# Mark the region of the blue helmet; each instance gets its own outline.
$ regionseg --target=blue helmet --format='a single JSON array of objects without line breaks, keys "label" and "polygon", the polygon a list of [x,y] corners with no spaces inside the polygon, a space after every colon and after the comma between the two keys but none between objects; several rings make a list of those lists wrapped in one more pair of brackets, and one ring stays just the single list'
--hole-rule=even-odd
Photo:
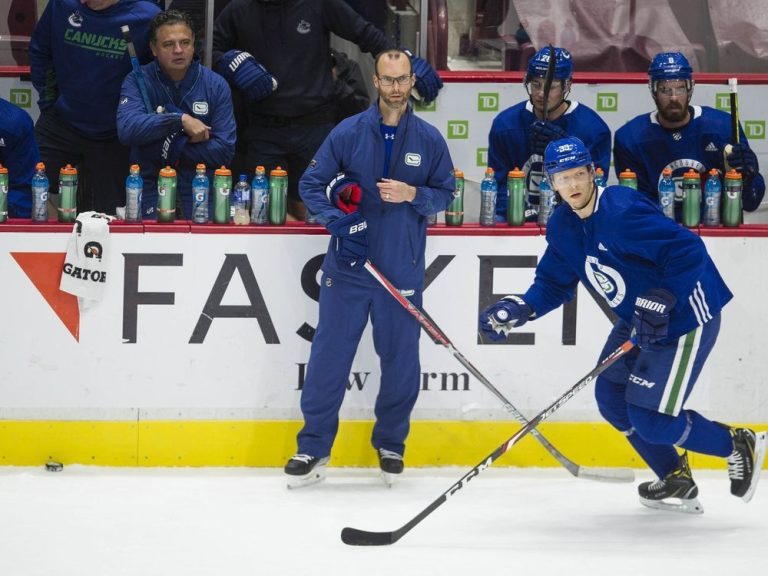
[{"label": "blue helmet", "polygon": [[592,164],[591,154],[585,144],[578,138],[571,136],[553,141],[548,144],[544,152],[544,158],[543,162],[544,168],[548,176],[570,169],[584,166]]},{"label": "blue helmet", "polygon": [[[567,80],[571,78],[573,71],[573,63],[571,55],[565,48],[554,47],[555,59],[555,64],[554,79],[563,80]],[[529,61],[525,81],[529,81],[531,77],[542,77],[546,76],[550,55],[550,50],[548,46],[538,51]]]},{"label": "blue helmet", "polygon": [[663,52],[658,54],[654,57],[648,70],[649,80],[651,84],[659,81],[670,80],[681,80],[692,81],[692,69],[686,57],[681,52]]}]

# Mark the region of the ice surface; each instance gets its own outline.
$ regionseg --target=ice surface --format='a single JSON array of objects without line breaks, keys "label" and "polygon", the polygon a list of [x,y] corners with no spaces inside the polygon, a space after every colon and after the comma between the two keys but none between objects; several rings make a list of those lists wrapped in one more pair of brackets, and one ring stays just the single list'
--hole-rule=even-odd
[{"label": "ice surface", "polygon": [[[0,574],[6,576],[69,575],[75,576],[308,575],[318,576],[501,575],[660,575],[675,569],[700,575],[759,574],[768,571],[768,486],[762,486],[748,505],[730,495],[726,471],[695,471],[705,514],[697,516],[648,510],[637,502],[636,485],[600,483],[573,478],[565,470],[491,469],[484,472],[392,546],[377,548],[348,547],[339,540],[343,526],[379,531],[400,528],[467,472],[467,468],[408,469],[393,488],[387,490],[373,469],[330,469],[325,483],[298,490],[287,491],[281,469],[135,469],[68,466],[60,473],[34,468],[0,468]],[[640,471],[638,481],[650,479],[649,472]]]}]

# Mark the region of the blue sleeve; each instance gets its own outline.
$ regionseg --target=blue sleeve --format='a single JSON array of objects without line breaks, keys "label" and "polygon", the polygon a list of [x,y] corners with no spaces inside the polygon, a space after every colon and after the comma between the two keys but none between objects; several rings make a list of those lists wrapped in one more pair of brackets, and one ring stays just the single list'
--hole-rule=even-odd
[{"label": "blue sleeve", "polygon": [[351,7],[342,0],[327,0],[321,3],[325,26],[331,31],[342,38],[357,44],[361,51],[369,53],[373,56],[386,49],[395,47],[377,27],[363,18]]},{"label": "blue sleeve", "polygon": [[509,146],[502,136],[503,131],[498,129],[494,123],[491,128],[489,135],[488,162],[488,166],[494,170],[495,177],[497,184],[498,193],[497,198],[496,213],[502,215],[506,218],[508,200],[506,186],[506,173],[513,168],[512,161],[508,152]]},{"label": "blue sleeve", "polygon": [[38,106],[41,111],[51,107],[57,99],[58,94],[56,73],[53,64],[51,40],[51,21],[52,5],[48,4],[34,29],[29,46],[29,52],[31,75],[32,82],[39,96]]},{"label": "blue sleeve", "polygon": [[31,214],[32,199],[31,190],[31,181],[35,171],[35,166],[39,160],[39,151],[34,135],[33,123],[30,117],[24,113],[22,122],[13,141],[6,140],[4,163],[9,169],[9,183],[8,202],[9,216],[19,218],[29,218]]},{"label": "blue sleeve", "polygon": [[445,209],[452,200],[455,187],[455,179],[453,175],[453,163],[447,145],[440,134],[436,130],[431,136],[431,141],[429,145],[428,154],[432,161],[430,167],[427,181],[424,185],[416,186],[416,196],[410,203],[417,213],[426,216],[436,213]]},{"label": "blue sleeve", "polygon": [[629,143],[624,144],[622,135],[625,132],[619,131],[614,139],[614,168],[617,181],[620,173],[626,169],[629,169],[637,175],[638,190],[650,195],[651,198],[656,198],[657,191],[655,183],[652,184],[645,167],[639,159],[635,158],[629,148]]},{"label": "blue sleeve", "polygon": [[686,300],[704,274],[708,259],[705,246],[700,237],[668,218],[661,218],[658,207],[645,197],[640,197],[616,218],[612,236],[617,246],[623,251],[625,259],[635,262],[640,269],[645,261],[655,266],[662,285],[656,287],[669,289],[681,303]]},{"label": "blue sleeve", "polygon": [[554,246],[549,244],[536,269],[534,282],[525,293],[522,298],[535,312],[537,318],[542,316],[573,299],[579,278]]},{"label": "blue sleeve", "polygon": [[208,95],[212,102],[213,117],[211,121],[211,130],[209,140],[196,143],[187,143],[181,157],[196,163],[202,162],[208,166],[215,167],[223,165],[229,165],[234,155],[236,135],[236,126],[234,117],[230,90],[225,80],[218,76],[214,76]]},{"label": "blue sleeve", "polygon": [[[123,81],[117,113],[117,128],[119,141],[125,145],[138,146],[145,145],[162,139],[176,131],[181,130],[182,126],[180,114],[165,114],[147,113],[134,73],[130,72]],[[144,74],[144,78],[150,93],[149,75]]]}]

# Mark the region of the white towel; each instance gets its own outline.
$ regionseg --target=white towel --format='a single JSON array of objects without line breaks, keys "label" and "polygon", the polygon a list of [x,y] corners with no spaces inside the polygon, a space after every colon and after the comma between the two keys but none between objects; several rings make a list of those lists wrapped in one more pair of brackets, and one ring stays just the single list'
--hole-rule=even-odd
[{"label": "white towel", "polygon": [[114,217],[90,211],[78,215],[69,240],[60,283],[60,290],[78,296],[81,308],[88,307],[91,303],[102,300],[104,289],[107,283],[107,267],[109,251],[109,223]]}]

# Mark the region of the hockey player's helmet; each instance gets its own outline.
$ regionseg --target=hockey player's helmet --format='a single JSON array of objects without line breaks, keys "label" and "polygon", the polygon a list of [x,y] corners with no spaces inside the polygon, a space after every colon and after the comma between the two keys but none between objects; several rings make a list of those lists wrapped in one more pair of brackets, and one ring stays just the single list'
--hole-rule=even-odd
[{"label": "hockey player's helmet", "polygon": [[549,177],[557,173],[570,169],[589,165],[592,166],[592,159],[589,151],[585,144],[578,138],[570,136],[566,138],[556,140],[549,143],[544,152],[544,169]]},{"label": "hockey player's helmet", "polygon": [[692,68],[686,57],[681,52],[663,52],[658,54],[654,57],[648,70],[649,80],[649,87],[651,92],[655,94],[658,82],[670,80],[685,80],[689,91],[694,87],[694,82],[692,76]]},{"label": "hockey player's helmet", "polygon": [[[563,80],[569,80],[573,72],[573,61],[570,53],[565,48],[554,47],[555,63],[554,79]],[[540,50],[529,60],[525,82],[529,82],[532,77],[542,77],[546,76],[550,55],[550,50],[548,46]]]},{"label": "hockey player's helmet", "polygon": [[692,69],[686,57],[681,52],[664,52],[656,55],[651,63],[648,72],[649,78],[651,82],[655,82],[665,80],[691,80],[692,76]]}]

